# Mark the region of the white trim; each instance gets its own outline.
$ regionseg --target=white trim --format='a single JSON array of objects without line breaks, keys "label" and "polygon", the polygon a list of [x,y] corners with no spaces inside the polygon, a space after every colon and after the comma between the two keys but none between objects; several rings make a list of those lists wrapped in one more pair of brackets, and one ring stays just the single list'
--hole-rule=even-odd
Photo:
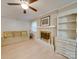
[{"label": "white trim", "polygon": [[58,8],[58,10],[60,10],[73,5],[73,4],[77,4],[76,0],[75,2],[72,2],[63,6],[63,7]]},{"label": "white trim", "polygon": [[59,13],[58,17],[60,17],[72,14],[77,13],[77,8],[76,8],[66,11]]}]

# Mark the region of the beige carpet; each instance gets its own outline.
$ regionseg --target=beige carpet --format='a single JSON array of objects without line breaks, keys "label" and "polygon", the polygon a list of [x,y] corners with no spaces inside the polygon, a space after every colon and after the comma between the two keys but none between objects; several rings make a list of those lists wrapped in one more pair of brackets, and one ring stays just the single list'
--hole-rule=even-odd
[{"label": "beige carpet", "polygon": [[2,58],[0,59],[67,59],[65,57],[57,54],[53,52],[53,51],[50,47],[46,47],[45,45],[39,43],[34,40],[29,40],[19,43],[7,46],[3,47],[2,46],[1,55]]}]

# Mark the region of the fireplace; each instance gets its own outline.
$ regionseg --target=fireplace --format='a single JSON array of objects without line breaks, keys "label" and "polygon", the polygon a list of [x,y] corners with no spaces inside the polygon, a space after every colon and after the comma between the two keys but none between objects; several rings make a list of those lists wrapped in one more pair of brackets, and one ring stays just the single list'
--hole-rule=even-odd
[{"label": "fireplace", "polygon": [[50,36],[50,32],[45,31],[41,31],[40,34],[41,39],[47,42],[49,42],[51,38]]}]

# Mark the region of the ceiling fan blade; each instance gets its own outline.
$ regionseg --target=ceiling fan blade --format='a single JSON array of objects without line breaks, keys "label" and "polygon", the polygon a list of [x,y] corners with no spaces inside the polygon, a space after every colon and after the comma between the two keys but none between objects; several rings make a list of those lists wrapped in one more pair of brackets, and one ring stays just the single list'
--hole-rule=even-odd
[{"label": "ceiling fan blade", "polygon": [[33,8],[34,7],[29,6],[29,8],[36,12],[37,12],[37,9]]},{"label": "ceiling fan blade", "polygon": [[19,3],[6,3],[9,5],[22,5]]},{"label": "ceiling fan blade", "polygon": [[24,10],[23,13],[26,14],[26,10]]},{"label": "ceiling fan blade", "polygon": [[29,4],[33,3],[39,0],[29,0]]}]

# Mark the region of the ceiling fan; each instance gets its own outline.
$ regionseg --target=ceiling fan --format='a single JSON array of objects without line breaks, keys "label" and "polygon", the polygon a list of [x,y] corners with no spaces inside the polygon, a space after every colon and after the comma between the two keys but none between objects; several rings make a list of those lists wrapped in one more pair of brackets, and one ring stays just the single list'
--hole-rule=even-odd
[{"label": "ceiling fan", "polygon": [[8,5],[12,5],[16,6],[17,5],[22,5],[20,6],[24,9],[23,13],[26,14],[26,10],[29,8],[36,12],[37,12],[37,9],[34,8],[30,6],[30,4],[36,2],[38,0],[20,0],[20,3],[7,3]]}]

